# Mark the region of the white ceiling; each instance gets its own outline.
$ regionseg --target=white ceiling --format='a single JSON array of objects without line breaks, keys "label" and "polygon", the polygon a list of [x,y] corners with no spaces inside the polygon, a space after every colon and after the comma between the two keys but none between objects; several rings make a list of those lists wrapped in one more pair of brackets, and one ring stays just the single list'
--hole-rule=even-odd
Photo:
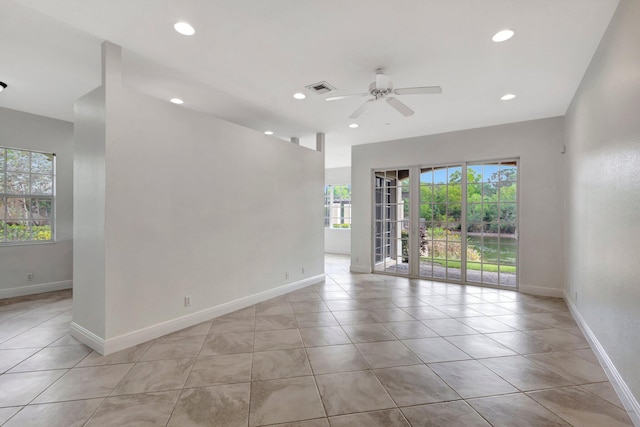
[{"label": "white ceiling", "polygon": [[[0,96],[0,106],[71,121],[74,100],[100,84],[100,43],[106,39],[123,47],[126,85],[161,99],[184,98],[185,106],[258,130],[273,130],[278,138],[300,137],[304,145],[312,145],[315,131],[327,133],[327,167],[349,166],[351,145],[555,116],[564,114],[619,1],[617,0],[142,0],[3,0],[0,16],[0,79],[10,86]],[[348,129],[349,115],[364,99],[357,98],[327,103],[304,86],[325,80],[339,89],[335,94],[366,92],[377,67],[384,67],[397,87],[441,85],[444,92],[440,95],[400,97],[417,113],[407,118],[380,102],[356,120],[360,128]],[[178,20],[188,21],[197,29],[194,37],[181,36],[171,28]],[[490,36],[504,27],[516,30],[515,38],[503,43],[493,43]],[[291,95],[300,90],[308,95],[304,101],[294,100]],[[499,100],[508,91],[518,95],[512,102]]]}]

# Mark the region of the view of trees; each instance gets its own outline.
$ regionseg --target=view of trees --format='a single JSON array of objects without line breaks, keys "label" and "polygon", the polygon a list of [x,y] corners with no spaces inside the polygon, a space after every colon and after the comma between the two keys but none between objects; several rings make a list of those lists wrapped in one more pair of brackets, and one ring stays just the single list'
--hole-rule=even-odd
[{"label": "view of trees", "polygon": [[[467,171],[467,232],[515,233],[516,225],[516,191],[517,169],[515,165],[504,164],[490,169],[485,167],[484,177],[480,167],[468,166]],[[446,179],[441,175],[446,175],[447,169],[428,170],[421,175],[420,195],[421,199],[420,210],[420,219],[426,223],[428,228],[442,228],[454,231],[461,231],[462,199],[462,175],[461,168],[449,168]]]},{"label": "view of trees", "polygon": [[0,148],[0,242],[40,240],[52,240],[53,189],[54,179],[53,172],[54,155],[6,148]]},{"label": "view of trees", "polygon": [[[466,257],[468,269],[490,271],[497,270],[499,263],[503,272],[515,272],[516,246],[509,237],[516,233],[517,219],[517,166],[515,162],[498,162],[479,165],[469,165],[466,169],[466,208],[467,234]],[[459,268],[462,257],[462,246],[461,237],[463,212],[462,211],[463,184],[462,167],[423,168],[420,177],[420,259],[451,268]],[[409,179],[401,180],[405,218],[409,217]],[[408,261],[407,231],[403,231],[403,263]]]}]

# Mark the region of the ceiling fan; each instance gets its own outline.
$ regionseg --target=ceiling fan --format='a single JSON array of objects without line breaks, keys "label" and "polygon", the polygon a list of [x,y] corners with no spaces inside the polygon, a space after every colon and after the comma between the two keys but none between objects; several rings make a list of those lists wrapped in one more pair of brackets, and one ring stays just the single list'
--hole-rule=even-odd
[{"label": "ceiling fan", "polygon": [[442,88],[439,86],[413,87],[409,88],[400,88],[394,89],[393,84],[390,80],[389,76],[385,74],[383,68],[376,69],[376,80],[369,85],[369,92],[365,93],[351,94],[346,95],[329,97],[324,100],[329,101],[334,101],[352,97],[374,96],[368,100],[355,110],[348,118],[354,119],[358,117],[374,102],[383,99],[391,106],[406,117],[414,114],[414,111],[398,99],[389,95],[411,95],[438,94],[442,93]]}]

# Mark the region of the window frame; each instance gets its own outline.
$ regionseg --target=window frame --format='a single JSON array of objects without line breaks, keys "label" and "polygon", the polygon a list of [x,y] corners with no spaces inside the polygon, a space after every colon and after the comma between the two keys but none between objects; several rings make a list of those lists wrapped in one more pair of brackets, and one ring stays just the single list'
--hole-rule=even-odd
[{"label": "window frame", "polygon": [[[0,247],[6,247],[30,245],[50,244],[56,242],[56,187],[57,183],[56,154],[51,152],[5,146],[0,146],[0,151],[4,151],[4,156],[0,157],[0,190],[0,209],[4,210],[0,214]],[[34,201],[50,201],[50,211],[45,220],[41,218],[34,218],[32,208],[28,208],[28,215],[25,219],[8,218],[9,206],[7,199],[18,198],[28,200],[29,206],[33,206]],[[10,150],[29,154],[28,170],[19,170],[13,171],[8,168],[8,157],[6,152]],[[26,174],[28,178],[29,189],[24,192],[10,192],[7,186],[8,176],[11,172]],[[8,223],[13,220],[25,222],[29,227],[29,240],[9,240]],[[51,189],[50,194],[43,194],[32,191],[33,176],[44,176],[51,179]],[[33,154],[42,154],[51,157],[51,171],[43,173],[34,169]],[[50,239],[36,239],[31,228],[37,220],[44,221],[50,225]]]}]

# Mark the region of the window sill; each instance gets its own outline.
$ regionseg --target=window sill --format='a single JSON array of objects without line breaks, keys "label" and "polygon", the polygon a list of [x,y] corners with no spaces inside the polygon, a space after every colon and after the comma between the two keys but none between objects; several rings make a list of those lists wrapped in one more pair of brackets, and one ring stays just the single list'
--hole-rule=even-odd
[{"label": "window sill", "polygon": [[40,241],[18,242],[14,242],[0,243],[0,248],[11,247],[18,247],[36,245],[45,245],[54,244],[57,242],[53,240],[51,241]]}]

